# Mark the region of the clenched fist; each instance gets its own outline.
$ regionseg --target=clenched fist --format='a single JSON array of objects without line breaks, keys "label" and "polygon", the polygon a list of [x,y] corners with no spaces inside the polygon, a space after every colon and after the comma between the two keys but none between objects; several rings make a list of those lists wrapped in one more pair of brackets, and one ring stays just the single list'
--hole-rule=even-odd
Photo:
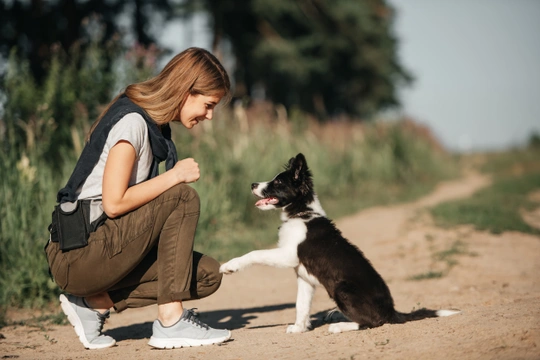
[{"label": "clenched fist", "polygon": [[197,181],[200,177],[200,171],[198,163],[192,158],[188,158],[181,160],[176,163],[172,170],[176,173],[180,183],[191,183]]}]

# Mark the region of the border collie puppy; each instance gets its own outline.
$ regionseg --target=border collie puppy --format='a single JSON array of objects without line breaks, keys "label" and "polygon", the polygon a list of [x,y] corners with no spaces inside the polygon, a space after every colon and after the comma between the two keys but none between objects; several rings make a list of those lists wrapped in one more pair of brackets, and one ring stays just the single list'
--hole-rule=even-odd
[{"label": "border collie puppy", "polygon": [[290,159],[284,171],[275,176],[271,181],[251,184],[252,193],[260,198],[255,205],[262,210],[282,208],[281,218],[283,222],[279,230],[279,238],[278,247],[274,249],[253,251],[227,262],[220,267],[220,272],[228,274],[242,270],[253,264],[295,268],[298,286],[295,324],[288,326],[287,333],[299,333],[311,330],[310,309],[315,287],[320,284],[324,287],[343,315],[352,321],[330,324],[329,331],[333,333],[381,326],[386,323],[400,323],[432,317],[448,316],[461,312],[456,310],[434,310],[422,309],[407,313],[401,313],[395,310],[392,296],[385,282],[359,249],[346,240],[331,220],[327,218],[313,189],[312,177],[305,158],[301,153]]}]

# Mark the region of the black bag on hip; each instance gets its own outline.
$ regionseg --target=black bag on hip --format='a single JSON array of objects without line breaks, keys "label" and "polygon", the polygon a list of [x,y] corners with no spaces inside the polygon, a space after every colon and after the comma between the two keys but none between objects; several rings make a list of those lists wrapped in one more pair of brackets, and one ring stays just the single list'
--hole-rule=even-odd
[{"label": "black bag on hip", "polygon": [[107,215],[103,214],[99,219],[90,224],[90,210],[91,200],[79,200],[72,203],[63,203],[55,206],[52,216],[52,222],[49,228],[52,242],[59,242],[61,251],[67,251],[84,247],[88,245],[88,239],[91,232],[95,231],[95,229],[105,221]]}]

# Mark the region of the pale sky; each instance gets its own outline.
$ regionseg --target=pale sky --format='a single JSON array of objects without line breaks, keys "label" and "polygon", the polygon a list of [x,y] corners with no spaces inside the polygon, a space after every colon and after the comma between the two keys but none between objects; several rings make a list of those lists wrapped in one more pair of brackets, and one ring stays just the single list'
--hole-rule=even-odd
[{"label": "pale sky", "polygon": [[413,87],[402,91],[403,112],[430,127],[441,141],[451,150],[502,149],[525,142],[534,130],[540,135],[540,0],[389,0],[398,12],[394,31],[400,40],[399,52],[402,63],[418,78]]},{"label": "pale sky", "polygon": [[[401,62],[417,78],[412,87],[401,90],[400,97],[404,107],[398,112],[430,127],[440,141],[450,150],[458,151],[503,149],[525,143],[534,130],[540,135],[540,0],[387,0],[398,11],[394,31],[399,40],[399,51]],[[199,46],[208,48],[210,42],[205,17],[198,17],[188,26],[172,23],[162,30],[161,43],[179,51],[188,46]]]}]

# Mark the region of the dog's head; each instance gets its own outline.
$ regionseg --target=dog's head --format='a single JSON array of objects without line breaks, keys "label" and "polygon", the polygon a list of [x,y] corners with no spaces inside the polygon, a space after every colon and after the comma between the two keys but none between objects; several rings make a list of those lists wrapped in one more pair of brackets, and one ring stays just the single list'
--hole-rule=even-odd
[{"label": "dog's head", "polygon": [[266,182],[254,183],[251,185],[252,193],[260,198],[262,198],[254,204],[261,210],[267,210],[285,207],[292,204],[298,205],[294,208],[302,208],[313,201],[314,195],[312,177],[303,154],[299,153],[296,157],[290,159],[283,172],[279,173],[270,181]]}]

